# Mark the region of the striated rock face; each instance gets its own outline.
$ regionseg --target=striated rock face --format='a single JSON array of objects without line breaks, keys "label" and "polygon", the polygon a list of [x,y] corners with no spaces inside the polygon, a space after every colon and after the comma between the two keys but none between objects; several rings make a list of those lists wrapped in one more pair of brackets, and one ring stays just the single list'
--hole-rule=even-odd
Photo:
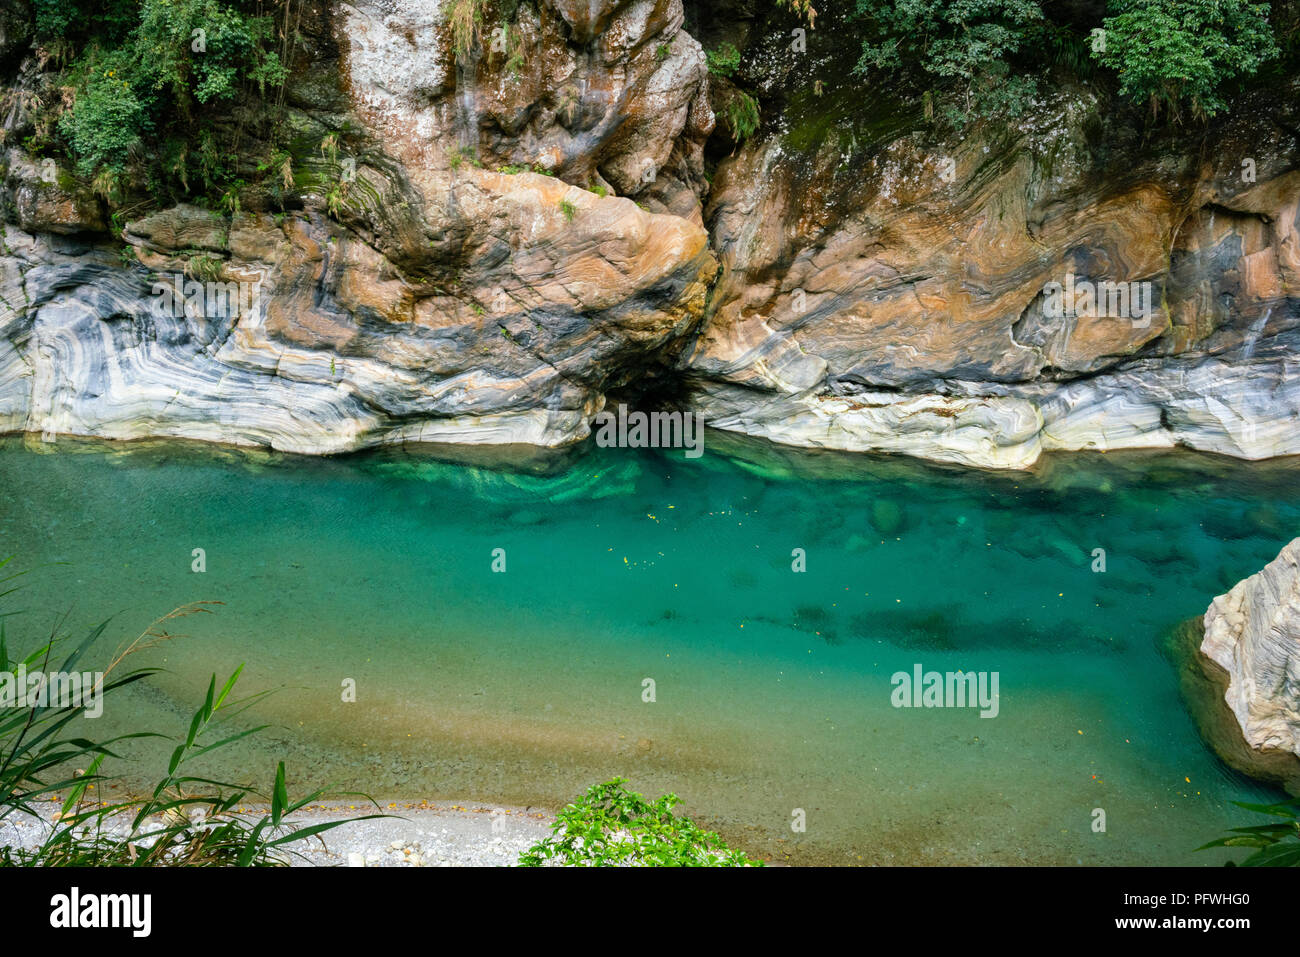
[{"label": "striated rock face", "polygon": [[[758,133],[742,143],[715,125],[705,53],[684,28],[682,0],[539,0],[492,7],[476,33],[455,25],[448,0],[356,0],[302,8],[303,47],[284,98],[292,141],[282,196],[251,187],[233,216],[187,207],[135,211],[125,223],[111,222],[102,200],[61,166],[53,176],[17,146],[36,124],[25,92],[41,89],[41,64],[26,61],[3,104],[5,243],[0,259],[0,428],[119,437],[182,436],[324,453],[404,440],[558,445],[583,439],[609,391],[666,378],[712,426],[796,446],[895,452],[982,467],[1029,468],[1045,450],[1189,447],[1253,459],[1300,453],[1300,85],[1234,109],[1231,119],[1193,135],[1173,130],[1144,137],[1082,95],[1064,90],[1010,129],[942,138],[914,103],[895,103],[849,80],[858,42],[825,11],[818,19],[815,57],[790,52],[788,11],[760,3],[732,4],[765,113]],[[246,309],[157,311],[156,290],[181,273],[187,281],[254,284],[258,294]],[[1111,283],[1094,307],[1061,308],[1049,288]],[[741,94],[720,81],[719,110]]]},{"label": "striated rock face", "polygon": [[700,194],[704,189],[703,145],[713,128],[705,56],[699,44],[682,30],[682,0],[544,0],[536,6],[519,5],[513,23],[484,27],[483,43],[458,56],[446,1],[359,0],[338,6],[330,28],[340,46],[339,66],[352,106],[419,183],[427,172],[446,165],[448,151],[468,148],[490,167],[503,164],[535,165],[575,184],[604,186],[621,195],[635,197],[651,208],[700,221]]},{"label": "striated rock face", "polygon": [[[1134,118],[1114,116],[1088,93],[1062,88],[1010,127],[942,137],[925,118],[923,104],[890,101],[889,93],[844,82],[860,53],[853,28],[829,7],[818,18],[814,55],[800,56],[771,17],[752,27],[745,78],[767,95],[764,127],[718,165],[706,212],[722,267],[704,327],[681,365],[710,424],[804,446],[900,452],[979,466],[1026,468],[1046,450],[1189,446],[1253,459],[1300,453],[1300,405],[1293,333],[1300,319],[1300,84],[1240,105],[1191,149],[1176,133],[1143,137]],[[1053,309],[1045,289],[1074,280],[1146,291],[1142,316],[1109,294],[1103,308]]]},{"label": "striated rock face", "polygon": [[1251,750],[1261,755],[1286,756],[1297,760],[1293,766],[1296,783],[1300,783],[1300,538],[1284,547],[1277,557],[1260,572],[1237,584],[1225,595],[1215,598],[1204,618],[1204,636],[1200,652],[1226,672],[1228,679],[1224,700],[1239,724],[1241,734]]},{"label": "striated rock face", "polygon": [[[532,52],[518,77],[476,41],[471,65],[457,61],[443,3],[360,0],[326,7],[301,26],[314,55],[293,82],[290,121],[305,147],[293,158],[301,210],[220,215],[187,205],[153,212],[123,225],[124,249],[95,235],[106,227],[93,196],[69,189],[65,170],[50,183],[17,149],[10,152],[7,186],[17,220],[6,226],[0,277],[0,423],[2,429],[112,437],[177,436],[323,454],[401,440],[554,446],[583,439],[606,394],[660,364],[702,318],[707,290],[716,270],[691,184],[702,178],[701,145],[711,127],[702,50],[681,32],[681,0],[526,8],[515,31]],[[580,12],[600,9],[601,35],[586,37]],[[642,200],[595,193],[574,184],[609,184]],[[235,307],[220,297],[226,285],[249,294]],[[555,175],[490,170],[526,164]],[[21,99],[8,124],[22,130]]]},{"label": "striated rock face", "polygon": [[[405,279],[372,246],[339,232],[319,217],[237,216],[226,235],[219,217],[186,206],[158,213],[128,227],[125,235],[147,270],[73,243],[8,231],[4,302],[24,304],[0,317],[0,425],[8,429],[125,438],[164,435],[269,446],[297,452],[334,452],[401,440],[555,445],[583,437],[606,391],[698,319],[713,266],[702,230],[681,218],[650,215],[624,199],[601,199],[545,177],[482,174],[472,189],[497,240],[508,245],[498,258],[478,260],[467,289],[454,296]],[[253,293],[247,307],[197,308],[174,295],[175,307],[161,310],[159,291],[179,280],[183,291],[196,258],[218,264],[217,284],[242,283]],[[577,208],[571,224],[556,204],[568,194]]]},{"label": "striated rock face", "polygon": [[[1294,332],[1300,325],[1300,147],[1291,132],[1251,137],[1258,114],[1216,131],[1206,164],[1142,151],[1108,156],[1119,131],[1085,132],[1076,128],[1091,108],[1062,95],[1007,139],[939,142],[904,127],[870,150],[855,144],[855,117],[809,144],[793,112],[786,132],[751,143],[719,168],[708,211],[723,270],[713,296],[710,317],[682,365],[711,424],[804,446],[894,451],[981,466],[1026,468],[1045,450],[1188,446],[1252,459],[1300,453],[1300,402]],[[1146,292],[1143,315],[1109,294],[1096,306],[1054,311],[1044,289],[1077,282],[1124,284],[1122,294]],[[1242,182],[1241,156],[1258,162],[1258,181]]]}]

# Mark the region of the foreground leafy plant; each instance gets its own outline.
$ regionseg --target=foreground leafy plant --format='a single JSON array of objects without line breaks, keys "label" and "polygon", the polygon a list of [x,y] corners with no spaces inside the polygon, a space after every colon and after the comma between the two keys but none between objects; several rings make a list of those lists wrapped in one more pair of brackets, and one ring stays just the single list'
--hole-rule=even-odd
[{"label": "foreground leafy plant", "polygon": [[1240,862],[1240,866],[1300,867],[1300,797],[1266,805],[1232,802],[1245,809],[1283,819],[1276,822],[1230,829],[1230,835],[1210,842],[1197,849],[1202,850],[1218,847],[1249,847],[1258,849],[1251,856]]},{"label": "foreground leafy plant", "polygon": [[671,810],[682,801],[671,792],[651,802],[624,787],[626,779],[616,778],[592,787],[576,802],[565,807],[559,814],[550,836],[519,856],[519,866],[541,866],[548,861],[575,866],[763,866],[740,851],[732,849],[715,833],[703,830],[687,818],[673,815]]},{"label": "foreground leafy plant", "polygon": [[[0,847],[0,866],[269,866],[289,863],[278,849],[353,821],[385,816],[376,814],[296,828],[289,825],[288,816],[324,796],[324,789],[294,800],[287,792],[284,762],[278,764],[271,794],[189,773],[194,761],[264,729],[265,725],[234,732],[209,743],[212,733],[264,695],[260,694],[235,702],[230,697],[243,665],[217,690],[215,675],[210,681],[203,705],[193,714],[186,737],[172,751],[166,772],[146,798],[113,803],[89,801],[87,794],[112,779],[100,773],[105,758],[119,757],[112,748],[128,739],[165,737],[153,732],[136,732],[97,742],[70,733],[68,727],[82,712],[82,704],[34,704],[0,711],[0,821],[14,813],[44,820],[51,801],[68,791],[44,841],[35,848]],[[176,636],[159,627],[169,620],[209,610],[201,604],[187,606],[164,617],[114,656],[96,693],[101,697],[155,674],[157,669],[120,667],[132,654]],[[3,624],[0,620],[0,672],[15,680],[19,672],[45,674],[61,639],[58,632],[22,659],[10,659]],[[106,628],[106,623],[94,627],[53,670],[68,675]],[[231,812],[255,800],[265,800],[271,809],[257,818]],[[0,576],[0,599],[16,590],[3,587],[19,576]]]},{"label": "foreground leafy plant", "polygon": [[[67,769],[80,759],[90,761],[95,769],[104,756],[114,755],[110,747],[127,737],[146,737],[147,733],[124,736],[96,743],[80,737],[64,737],[61,733],[82,712],[79,706],[50,707],[34,703],[30,707],[0,710],[0,822],[15,812],[38,817],[34,802],[45,801],[65,788],[89,784],[96,776],[79,778]],[[132,653],[171,636],[155,629],[166,620],[204,610],[199,605],[177,610],[158,622],[115,657],[106,670],[99,694],[103,696],[155,673],[157,669],[136,669],[124,672],[119,666]],[[0,671],[16,688],[18,673],[38,670],[45,675],[59,640],[57,624],[49,639],[21,659],[11,659],[3,619],[14,613],[0,614]],[[74,673],[80,660],[106,629],[106,622],[92,629],[53,670],[66,674]],[[25,573],[15,571],[0,578],[0,599],[19,590],[12,584]],[[10,564],[11,558],[0,559],[0,571]]]}]

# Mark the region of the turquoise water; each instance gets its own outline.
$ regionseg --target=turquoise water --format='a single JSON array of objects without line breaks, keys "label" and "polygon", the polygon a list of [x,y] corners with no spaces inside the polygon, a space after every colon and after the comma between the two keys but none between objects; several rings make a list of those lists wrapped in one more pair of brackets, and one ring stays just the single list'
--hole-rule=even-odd
[{"label": "turquoise water", "polygon": [[[1227,802],[1273,795],[1224,768],[1202,744],[1179,696],[1174,666],[1161,654],[1161,637],[1239,579],[1260,569],[1300,527],[1300,496],[1294,464],[1252,465],[1193,454],[1053,457],[1035,474],[972,473],[891,459],[800,453],[709,433],[705,456],[594,448],[556,459],[501,455],[512,464],[449,462],[409,451],[315,460],[181,444],[40,443],[15,437],[0,444],[0,550],[31,569],[9,636],[37,636],[64,610],[73,629],[113,616],[110,645],[186,601],[224,603],[172,625],[186,634],[149,652],[168,672],[109,706],[97,731],[147,726],[179,732],[211,675],[247,662],[242,690],[278,689],[248,715],[275,725],[216,770],[268,777],[282,757],[297,788],[333,783],[384,798],[466,799],[556,808],[590,784],[619,773],[644,792],[677,791],[687,811],[752,851],[801,863],[1220,863],[1191,849],[1244,820]],[[974,709],[894,709],[889,676],[919,663],[927,670],[999,673],[998,716],[984,720]],[[141,743],[118,770],[145,779],[162,763],[162,752]],[[205,549],[206,572],[192,572],[192,549]],[[1094,808],[1106,811],[1106,832],[1093,832]],[[356,681],[357,701],[342,701],[345,678]],[[1105,549],[1106,572],[1093,572],[1094,549]],[[792,571],[793,549],[806,554],[806,572]],[[505,549],[505,573],[491,570],[496,549]],[[655,681],[655,702],[642,701],[645,678]],[[807,817],[805,832],[790,829],[797,808]]]}]

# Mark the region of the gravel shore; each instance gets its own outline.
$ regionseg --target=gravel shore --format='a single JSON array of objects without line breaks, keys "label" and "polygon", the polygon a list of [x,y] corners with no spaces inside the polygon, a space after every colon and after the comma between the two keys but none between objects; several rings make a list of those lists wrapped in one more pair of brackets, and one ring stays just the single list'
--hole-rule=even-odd
[{"label": "gravel shore", "polygon": [[[517,808],[473,803],[381,802],[378,811],[367,805],[326,804],[309,806],[293,815],[292,822],[299,827],[371,813],[381,813],[394,816],[350,823],[286,847],[292,866],[444,867],[513,866],[522,852],[549,834],[554,815],[534,808]],[[58,805],[50,804],[40,820],[14,814],[0,824],[0,846],[34,847],[43,839]],[[265,809],[252,806],[240,810],[251,816],[259,816]],[[124,834],[125,821],[109,824]]]}]

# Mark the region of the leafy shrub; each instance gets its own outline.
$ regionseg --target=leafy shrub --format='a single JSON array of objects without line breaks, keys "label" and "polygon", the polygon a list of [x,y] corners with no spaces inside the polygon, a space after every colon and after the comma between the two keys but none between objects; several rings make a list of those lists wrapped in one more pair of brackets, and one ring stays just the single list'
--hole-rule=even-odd
[{"label": "leafy shrub", "polygon": [[[218,189],[228,180],[247,119],[271,111],[289,72],[285,61],[293,41],[277,39],[274,11],[288,15],[289,0],[254,3],[249,0],[35,0],[31,26],[38,42],[61,52],[55,60],[70,60],[59,82],[73,91],[72,105],[63,111],[56,126],[81,175],[91,179],[105,169],[121,172],[129,167],[162,193],[179,184],[181,196],[190,196],[193,173],[204,190]],[[242,103],[258,107],[230,123],[232,108]]]},{"label": "leafy shrub", "polygon": [[971,119],[1018,113],[1026,106],[1036,87],[1028,78],[1021,78],[1012,97],[1003,86],[1011,70],[1010,59],[1019,52],[1029,35],[1044,22],[1042,9],[1032,0],[857,0],[854,17],[867,31],[857,69],[861,74],[907,70],[930,75],[932,81],[955,89],[962,107],[948,115],[958,126]]},{"label": "leafy shrub", "polygon": [[184,265],[184,271],[185,275],[203,282],[215,282],[221,280],[225,266],[221,259],[205,254],[196,254],[188,257]]},{"label": "leafy shrub", "polygon": [[541,866],[548,861],[575,866],[762,866],[762,862],[750,859],[742,852],[729,848],[717,834],[703,830],[686,818],[672,815],[672,808],[682,802],[671,793],[650,802],[623,787],[627,780],[616,778],[592,787],[577,801],[559,812],[551,835],[522,854],[518,862],[522,866]]},{"label": "leafy shrub", "polygon": [[105,42],[117,42],[129,32],[137,20],[138,0],[32,0],[31,7],[33,32],[38,42],[44,44],[93,34]]},{"label": "leafy shrub", "polygon": [[78,171],[89,178],[103,168],[118,171],[124,169],[132,151],[137,148],[143,135],[152,127],[146,104],[137,97],[131,84],[111,64],[121,61],[115,58],[93,73],[86,81],[72,109],[60,117],[59,128],[77,159]]},{"label": "leafy shrub", "polygon": [[[494,35],[491,57],[504,59],[504,71],[517,79],[526,63],[526,49],[523,36],[517,28],[512,31],[508,16],[500,26],[500,45]],[[472,32],[463,53],[458,50],[458,55],[463,58],[467,56],[477,32]],[[471,21],[472,31],[477,31],[480,27]]]},{"label": "leafy shrub", "polygon": [[459,147],[448,152],[450,168],[454,171],[459,170],[462,164],[467,162],[472,166],[476,168],[483,168],[483,164],[479,159],[475,150],[469,147]]},{"label": "leafy shrub", "polygon": [[1245,847],[1256,848],[1254,853],[1241,862],[1241,866],[1283,866],[1300,867],[1300,798],[1293,798],[1275,804],[1263,805],[1238,802],[1232,802],[1244,809],[1281,818],[1276,822],[1231,829],[1230,835],[1210,842],[1197,849],[1202,850],[1215,847]]},{"label": "leafy shrub", "polygon": [[[191,99],[200,104],[233,99],[238,91],[238,78],[244,74],[264,93],[268,83],[278,85],[286,78],[277,52],[267,44],[274,32],[270,17],[248,15],[223,0],[141,0],[139,24],[130,47],[142,71],[152,76],[156,87],[168,86],[182,106]],[[202,30],[202,49],[194,49]]]},{"label": "leafy shrub", "polygon": [[1112,0],[1117,15],[1104,20],[1105,48],[1093,54],[1105,65],[1117,70],[1123,94],[1149,103],[1153,116],[1164,108],[1176,117],[1185,104],[1196,117],[1213,116],[1227,105],[1221,91],[1228,81],[1253,74],[1267,61],[1277,56],[1278,49],[1268,23],[1269,6],[1240,0]]},{"label": "leafy shrub", "polygon": [[757,99],[738,89],[725,106],[726,119],[736,141],[741,142],[750,137],[759,127],[761,120],[760,108]]},{"label": "leafy shrub", "polygon": [[[1079,35],[1069,22],[1051,23],[1037,0],[856,0],[851,17],[864,33],[857,73],[897,74],[942,95],[944,119],[957,128],[975,120],[1021,116],[1038,93],[1037,75],[1056,68],[1077,79],[1088,80],[1095,62],[1117,71],[1121,94],[1150,104],[1154,117],[1163,109],[1176,118],[1185,106],[1197,117],[1210,117],[1225,107],[1224,88],[1229,82],[1257,74],[1265,63],[1278,58],[1279,44],[1268,22],[1269,4],[1241,0],[1112,0],[1099,37]],[[1295,2],[1275,3],[1282,46],[1299,36]]]},{"label": "leafy shrub", "polygon": [[717,49],[706,52],[706,57],[709,70],[712,74],[728,78],[732,77],[740,66],[741,54],[734,45],[728,42],[723,42]]}]

